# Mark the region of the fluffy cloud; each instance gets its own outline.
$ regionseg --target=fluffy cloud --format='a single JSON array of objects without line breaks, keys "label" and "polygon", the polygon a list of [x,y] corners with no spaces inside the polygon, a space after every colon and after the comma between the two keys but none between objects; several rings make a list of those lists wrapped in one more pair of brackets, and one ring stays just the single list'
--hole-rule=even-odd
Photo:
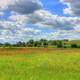
[{"label": "fluffy cloud", "polygon": [[42,8],[42,5],[39,0],[4,0],[0,1],[0,10],[3,10],[8,9],[18,13],[25,14],[33,13],[33,12]]},{"label": "fluffy cloud", "polygon": [[67,9],[66,7],[63,11],[65,15],[66,14],[72,15],[73,13],[71,8],[69,7]]},{"label": "fluffy cloud", "polygon": [[67,10],[69,11],[67,12],[73,12],[74,15],[80,16],[80,0],[61,0],[61,2],[66,3],[68,6]]},{"label": "fluffy cloud", "polygon": [[80,27],[80,19],[77,17],[61,17],[57,15],[51,14],[50,12],[43,10],[39,10],[37,11],[36,11],[33,13],[29,15],[18,15],[20,14],[10,16],[9,19],[18,23],[19,24],[26,24],[24,23],[29,24],[31,24],[36,26],[40,28],[48,29],[52,28],[50,29],[54,29],[57,30],[55,29],[62,30],[80,30],[79,25]]},{"label": "fluffy cloud", "polygon": [[42,28],[46,28],[50,29],[50,28],[54,29],[65,30],[80,30],[79,25],[80,27],[80,19],[77,17],[61,17],[57,15],[51,14],[50,12],[43,10],[39,10],[41,11],[37,11],[33,14],[29,16],[28,17],[28,22],[30,22]]},{"label": "fluffy cloud", "polygon": [[0,10],[6,10],[4,9],[8,8],[8,6],[11,2],[11,0],[1,0],[0,3]]},{"label": "fluffy cloud", "polygon": [[[34,13],[27,15],[16,14],[12,14],[9,18],[9,21],[0,21],[0,23],[1,27],[0,25],[1,32],[0,30],[1,34],[0,36],[2,35],[4,36],[0,38],[5,38],[3,39],[14,41],[13,37],[14,38],[16,39],[14,40],[20,41],[18,40],[25,41],[26,41],[30,39],[35,39],[35,40],[43,38],[48,39],[64,39],[66,38],[71,39],[71,38],[73,39],[78,37],[78,36],[76,37],[77,33],[78,35],[80,31],[80,19],[77,17],[61,17],[57,15],[54,15],[47,11],[43,10],[37,10],[39,11],[35,11]],[[44,31],[48,31],[51,30],[50,32],[46,32]]]},{"label": "fluffy cloud", "polygon": [[[16,22],[8,21],[0,21],[0,42],[2,39],[4,43],[5,40],[5,42],[9,41],[7,42],[12,42],[21,41],[19,40],[23,41],[27,41],[32,38],[34,38],[34,36],[40,34],[41,32],[41,30],[28,27],[22,24],[22,25]],[[22,27],[21,28],[21,26],[22,26]]]},{"label": "fluffy cloud", "polygon": [[[7,9],[10,10],[11,14],[6,21],[4,18],[4,20],[0,20],[0,41],[16,42],[17,41],[29,41],[27,40],[32,39],[37,40],[42,38],[49,39],[63,39],[67,38],[69,39],[73,39],[77,38],[77,40],[80,33],[80,19],[77,17],[64,17],[56,15],[53,14],[48,11],[47,11],[43,9],[42,10],[42,5],[40,1],[38,0],[2,0],[1,2],[0,0],[0,5],[1,15],[3,15],[3,11]],[[71,6],[73,2],[72,0],[62,0],[62,2],[66,3],[66,1],[69,8],[67,8],[63,11],[66,13],[68,13],[72,14],[74,14],[72,13],[76,11],[71,8],[74,6]],[[76,12],[75,14],[77,15]]]}]

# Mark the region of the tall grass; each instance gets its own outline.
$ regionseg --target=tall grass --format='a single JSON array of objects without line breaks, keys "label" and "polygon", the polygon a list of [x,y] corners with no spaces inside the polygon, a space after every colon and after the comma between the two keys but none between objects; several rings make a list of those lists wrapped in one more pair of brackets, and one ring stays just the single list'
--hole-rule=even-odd
[{"label": "tall grass", "polygon": [[54,50],[48,51],[43,51],[45,50],[41,51],[39,50],[35,51],[35,54],[33,54],[33,52],[28,53],[30,54],[25,54],[11,55],[13,56],[9,55],[0,56],[0,80],[80,80],[80,53],[79,55],[80,51],[80,50],[76,49],[77,50],[70,50],[70,51],[66,49],[67,50],[60,50],[52,51]]}]

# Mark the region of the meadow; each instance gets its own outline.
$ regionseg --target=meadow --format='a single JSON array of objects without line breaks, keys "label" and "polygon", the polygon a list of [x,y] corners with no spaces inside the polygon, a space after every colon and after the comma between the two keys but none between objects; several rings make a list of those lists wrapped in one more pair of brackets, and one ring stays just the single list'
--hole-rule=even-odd
[{"label": "meadow", "polygon": [[45,48],[16,48],[18,49],[14,48],[13,49],[5,48],[1,48],[0,51],[0,80],[80,80],[80,49],[61,49]]}]

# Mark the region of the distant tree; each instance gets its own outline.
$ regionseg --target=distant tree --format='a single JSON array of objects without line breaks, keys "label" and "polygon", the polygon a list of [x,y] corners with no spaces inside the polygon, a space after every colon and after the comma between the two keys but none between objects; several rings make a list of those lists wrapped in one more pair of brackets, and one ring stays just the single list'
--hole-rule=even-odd
[{"label": "distant tree", "polygon": [[41,45],[40,41],[35,41],[34,43],[34,47],[41,47]]},{"label": "distant tree", "polygon": [[41,47],[48,47],[48,41],[46,39],[42,39],[39,41],[41,45]]},{"label": "distant tree", "polygon": [[34,40],[32,39],[27,42],[27,47],[34,47]]},{"label": "distant tree", "polygon": [[48,43],[46,42],[44,42],[43,46],[46,47],[48,47]]},{"label": "distant tree", "polygon": [[3,45],[4,44],[0,43],[0,47],[3,47]]},{"label": "distant tree", "polygon": [[62,41],[57,41],[57,47],[59,48],[63,48],[63,46]]},{"label": "distant tree", "polygon": [[25,42],[22,42],[21,41],[17,42],[14,46],[19,47],[25,47],[25,45],[26,47]]},{"label": "distant tree", "polygon": [[68,42],[70,40],[67,39],[62,40]]},{"label": "distant tree", "polygon": [[2,45],[5,47],[11,47],[11,44],[7,42]]},{"label": "distant tree", "polygon": [[77,44],[71,44],[71,48],[78,48]]},{"label": "distant tree", "polygon": [[[75,44],[70,44],[74,41],[70,41],[66,39],[64,40],[51,40],[41,39],[37,41],[35,41],[32,39],[30,40],[29,41],[25,43],[25,42],[20,41],[15,44],[11,44],[7,42],[5,43],[0,43],[0,47],[45,47],[43,48],[47,47],[51,47],[64,48],[80,48],[80,47],[79,43],[78,46],[75,42]],[[77,41],[76,40],[76,42],[77,42]]]},{"label": "distant tree", "polygon": [[51,40],[51,45],[57,45],[58,43],[58,41],[54,40],[52,42]]}]

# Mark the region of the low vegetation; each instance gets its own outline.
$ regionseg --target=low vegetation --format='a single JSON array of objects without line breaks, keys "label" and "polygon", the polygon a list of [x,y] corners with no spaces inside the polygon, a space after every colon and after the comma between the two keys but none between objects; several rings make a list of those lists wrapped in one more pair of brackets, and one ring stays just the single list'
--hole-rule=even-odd
[{"label": "low vegetation", "polygon": [[[78,49],[61,49],[45,48],[31,48],[27,49],[25,48],[19,49],[18,47],[18,49],[0,48],[0,76],[0,80],[80,80],[80,50]],[[2,53],[4,56],[1,55]],[[14,55],[11,55],[12,54]]]}]

